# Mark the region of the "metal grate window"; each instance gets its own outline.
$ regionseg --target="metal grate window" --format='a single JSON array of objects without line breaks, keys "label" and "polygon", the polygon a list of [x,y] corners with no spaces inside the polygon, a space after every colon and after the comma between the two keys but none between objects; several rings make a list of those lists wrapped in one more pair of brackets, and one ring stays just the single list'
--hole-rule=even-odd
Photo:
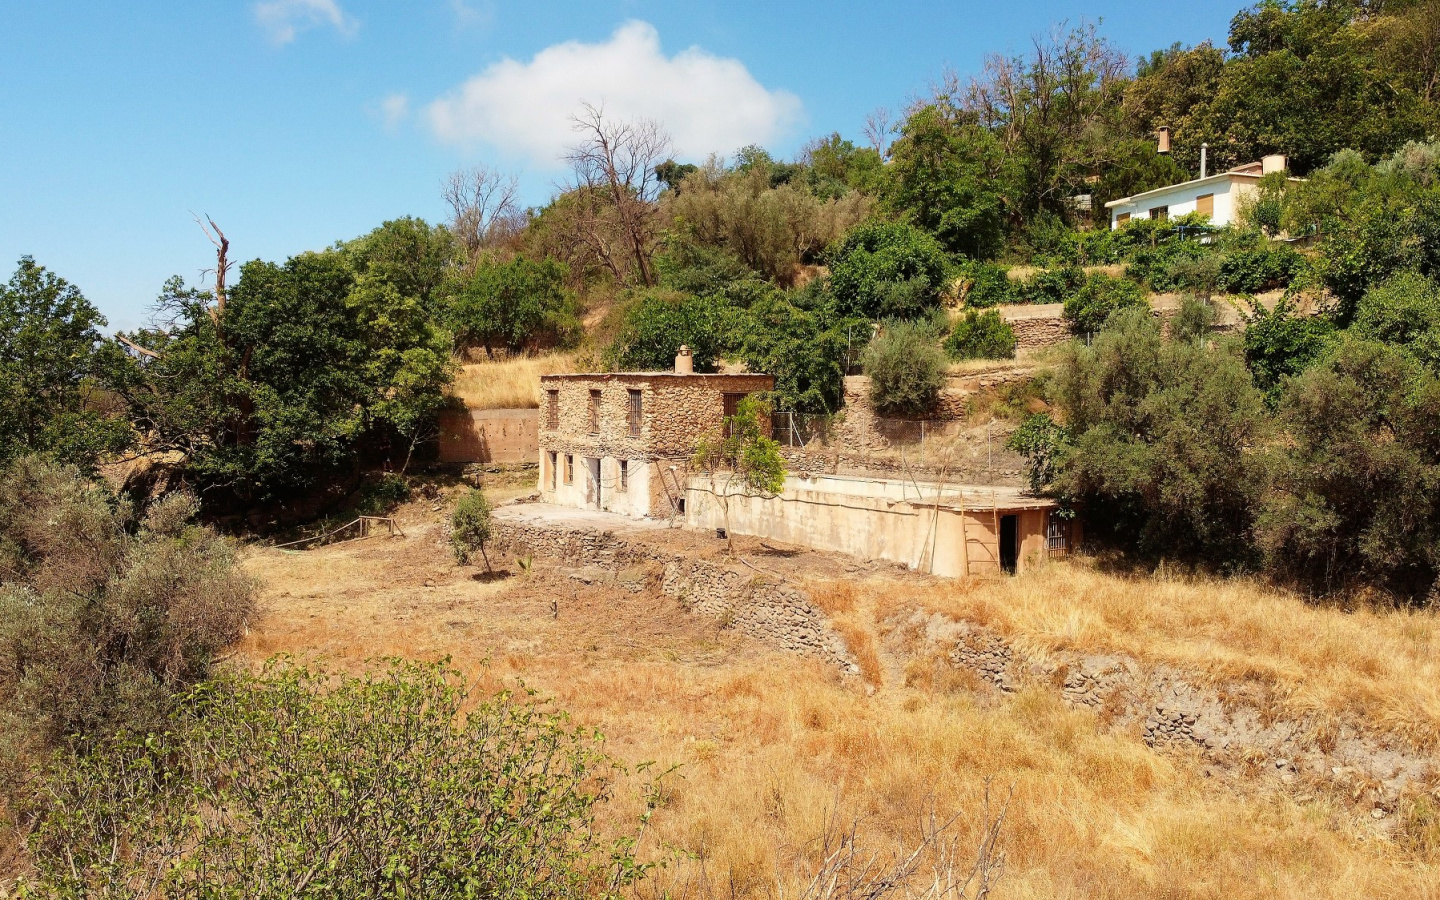
[{"label": "metal grate window", "polygon": [[618,461],[618,491],[623,492],[628,491],[628,460],[623,459]]},{"label": "metal grate window", "polygon": [[1053,555],[1065,555],[1069,550],[1070,524],[1067,520],[1062,519],[1050,513],[1047,517],[1047,532],[1046,539],[1047,551]]},{"label": "metal grate window", "polygon": [[641,390],[631,389],[628,393],[628,427],[630,436],[640,436],[643,411],[643,395]]},{"label": "metal grate window", "polygon": [[558,463],[558,452],[551,452],[548,454],[549,468],[549,478],[550,488],[553,492],[556,488]]},{"label": "metal grate window", "polygon": [[570,454],[565,454],[564,484],[573,484],[574,457]]},{"label": "metal grate window", "polygon": [[590,396],[589,419],[589,431],[592,433],[598,433],[600,429],[601,390],[590,390]]},{"label": "metal grate window", "polygon": [[547,392],[547,428],[553,430],[558,428],[558,398],[559,390],[550,388]]}]

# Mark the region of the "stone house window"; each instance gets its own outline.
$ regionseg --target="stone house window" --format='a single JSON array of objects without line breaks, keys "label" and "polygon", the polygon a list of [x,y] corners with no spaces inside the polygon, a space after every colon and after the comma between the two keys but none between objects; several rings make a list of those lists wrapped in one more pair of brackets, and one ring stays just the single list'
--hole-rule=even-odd
[{"label": "stone house window", "polygon": [[733,427],[730,420],[738,413],[739,402],[747,395],[745,393],[733,392],[724,392],[723,397],[723,409],[725,437],[733,436]]},{"label": "stone house window", "polygon": [[558,453],[552,451],[548,453],[549,473],[549,484],[552,491],[556,489],[558,462]]},{"label": "stone house window", "polygon": [[628,428],[630,436],[640,436],[643,411],[643,398],[642,391],[631,388],[628,392]]},{"label": "stone house window", "polygon": [[564,484],[573,484],[574,459],[572,454],[565,454]]},{"label": "stone house window", "polygon": [[589,413],[589,429],[590,433],[598,433],[600,429],[600,419],[601,391],[597,389],[591,389],[589,396],[590,400]]},{"label": "stone house window", "polygon": [[558,389],[547,389],[547,428],[553,430],[558,429],[559,425],[558,408]]},{"label": "stone house window", "polygon": [[628,490],[628,460],[622,459],[618,461],[618,492],[624,492]]}]

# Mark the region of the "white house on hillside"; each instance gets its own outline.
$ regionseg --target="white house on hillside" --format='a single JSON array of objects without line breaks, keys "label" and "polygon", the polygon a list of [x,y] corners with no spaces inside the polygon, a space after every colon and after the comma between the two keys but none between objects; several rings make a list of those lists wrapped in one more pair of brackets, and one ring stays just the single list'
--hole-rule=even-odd
[{"label": "white house on hillside", "polygon": [[[1105,204],[1110,213],[1110,227],[1115,230],[1133,219],[1164,219],[1196,212],[1208,215],[1213,226],[1220,227],[1232,224],[1236,220],[1240,201],[1257,190],[1257,184],[1263,175],[1287,170],[1287,158],[1282,155],[1271,155],[1258,162],[1250,163],[1225,172],[1111,201]],[[1291,182],[1304,180],[1291,177]]]}]

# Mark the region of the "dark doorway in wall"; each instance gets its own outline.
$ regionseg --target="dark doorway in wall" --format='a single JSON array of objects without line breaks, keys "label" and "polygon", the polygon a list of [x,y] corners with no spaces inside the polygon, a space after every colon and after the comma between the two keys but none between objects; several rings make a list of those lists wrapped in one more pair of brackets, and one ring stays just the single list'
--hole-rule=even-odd
[{"label": "dark doorway in wall", "polygon": [[1006,515],[1001,517],[999,541],[1000,545],[1000,564],[1003,571],[1009,574],[1014,574],[1017,568],[1018,556],[1018,515]]}]

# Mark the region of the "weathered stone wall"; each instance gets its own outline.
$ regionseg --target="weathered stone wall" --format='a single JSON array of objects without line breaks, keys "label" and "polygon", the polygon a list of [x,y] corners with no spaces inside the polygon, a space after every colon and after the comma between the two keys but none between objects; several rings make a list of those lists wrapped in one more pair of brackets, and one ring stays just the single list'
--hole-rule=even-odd
[{"label": "weathered stone wall", "polygon": [[999,308],[1001,315],[1014,331],[1017,342],[1017,351],[1029,351],[1065,343],[1074,337],[1068,322],[1063,318],[1063,304],[1044,304],[1039,305],[1003,306]]},{"label": "weathered stone wall", "polygon": [[642,569],[664,594],[678,600],[690,611],[716,619],[746,635],[778,648],[822,659],[852,673],[858,671],[844,642],[803,592],[790,585],[773,583],[758,573],[692,557],[618,536],[612,531],[521,522],[498,515],[494,519],[493,545],[501,553],[526,554],[561,560],[574,567],[594,567],[613,579]]},{"label": "weathered stone wall", "polygon": [[[689,456],[698,438],[721,427],[724,413],[724,394],[769,391],[774,385],[773,376],[745,374],[682,375],[669,373],[610,373],[587,375],[542,376],[543,391],[557,391],[557,427],[552,428],[548,419],[548,392],[540,410],[540,445],[547,449],[595,457],[652,458],[659,456]],[[641,434],[633,437],[629,432],[629,391],[640,390],[642,398]],[[591,391],[600,391],[599,430],[590,431]]]},{"label": "weathered stone wall", "polygon": [[[542,376],[543,399],[539,414],[539,443],[542,466],[540,492],[547,501],[578,507],[595,506],[597,493],[603,508],[629,515],[667,516],[674,512],[683,494],[684,471],[699,439],[722,427],[725,393],[748,393],[773,390],[773,376],[744,374],[609,373],[599,374]],[[568,457],[574,459],[575,477],[571,483],[546,477],[551,453],[556,454],[556,466],[563,471]],[[630,393],[641,391],[640,435],[630,434]],[[591,430],[591,392],[599,392],[598,428]],[[627,460],[630,486],[622,491],[619,461]],[[597,482],[585,463],[586,459],[600,459],[600,476]],[[555,427],[551,427],[549,407],[552,390],[556,405]]]}]

